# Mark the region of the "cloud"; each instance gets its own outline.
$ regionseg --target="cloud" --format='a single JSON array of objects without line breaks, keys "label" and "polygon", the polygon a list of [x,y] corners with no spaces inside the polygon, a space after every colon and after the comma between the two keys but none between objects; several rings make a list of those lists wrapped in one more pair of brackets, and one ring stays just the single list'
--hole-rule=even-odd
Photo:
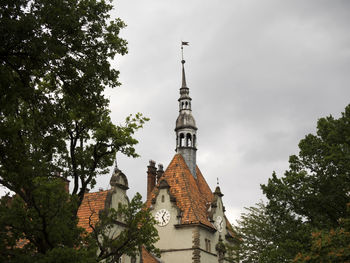
[{"label": "cloud", "polygon": [[129,42],[129,54],[114,65],[121,70],[122,87],[110,93],[111,99],[112,118],[116,121],[130,112],[143,112],[152,119],[137,135],[140,141],[138,149],[142,157],[136,161],[121,157],[120,165],[129,178],[132,193],[139,190],[145,197],[146,185],[146,167],[149,159],[153,158],[167,166],[175,152],[175,122],[178,112],[178,90],[181,84],[180,40],[190,41],[190,46],[185,51],[187,81],[192,99],[193,112],[198,128],[198,165],[211,187],[215,187],[217,177],[219,177],[226,207],[232,217],[237,217],[243,207],[252,205],[263,198],[259,185],[266,182],[274,169],[280,176],[288,166],[288,156],[298,152],[297,143],[308,133],[314,132],[317,119],[330,114],[338,116],[349,102],[350,35],[348,29],[350,18],[350,1],[285,1],[269,0],[265,1],[251,0],[220,1],[220,4],[209,1],[130,1],[122,0],[117,3],[116,14],[124,19],[129,26],[122,33]]},{"label": "cloud", "polygon": [[[330,114],[338,116],[350,101],[350,77],[348,73],[350,66],[350,1],[302,0],[224,0],[217,2],[206,0],[183,1],[153,0],[146,1],[118,0],[114,15],[122,18],[129,26],[121,32],[129,43],[129,55],[118,57],[112,63],[120,72],[121,88],[105,91],[111,102],[112,120],[118,124],[130,113],[142,112],[152,120],[136,135],[141,143],[136,147],[142,158],[132,159],[119,156],[119,166],[129,178],[131,196],[137,191],[146,196],[146,167],[150,158],[167,166],[175,152],[175,122],[178,112],[179,89],[181,84],[180,40],[189,41],[190,45],[185,50],[187,84],[192,98],[193,113],[198,127],[198,164],[209,185],[214,188],[218,176],[229,216],[237,217],[243,207],[253,205],[263,197],[259,185],[266,182],[274,169],[280,176],[288,166],[288,156],[298,152],[297,143],[307,134],[315,131],[317,119]],[[98,180],[98,187],[108,187],[109,175]]]}]

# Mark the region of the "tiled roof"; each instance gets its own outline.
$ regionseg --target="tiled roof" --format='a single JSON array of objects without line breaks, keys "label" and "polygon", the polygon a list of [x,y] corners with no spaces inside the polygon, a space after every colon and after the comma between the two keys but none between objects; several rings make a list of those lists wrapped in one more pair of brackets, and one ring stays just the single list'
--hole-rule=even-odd
[{"label": "tiled roof", "polygon": [[204,198],[205,198],[206,202],[208,203],[212,202],[213,198],[213,194],[210,188],[207,183],[197,165],[196,169],[197,179],[197,183],[199,190]]},{"label": "tiled roof", "polygon": [[106,191],[102,191],[91,193],[85,193],[84,198],[80,207],[79,206],[78,215],[77,213],[79,220],[77,225],[83,228],[88,232],[92,232],[92,228],[89,225],[89,219],[91,216],[91,221],[93,225],[98,221],[98,219],[99,211],[104,209],[105,207],[105,203],[108,191],[109,190],[104,190]]},{"label": "tiled roof", "polygon": [[[163,177],[166,180],[170,187],[170,192],[172,196],[176,198],[176,206],[183,212],[182,217],[181,224],[189,224],[200,223],[212,228],[215,227],[209,222],[207,213],[208,207],[208,203],[212,201],[213,195],[209,187],[197,166],[197,179],[194,178],[191,173],[181,154],[176,154],[165,171]],[[152,199],[156,197],[158,190],[158,183],[152,193],[150,198],[147,202],[148,208],[151,204]]]},{"label": "tiled roof", "polygon": [[232,237],[237,237],[233,228],[231,224],[225,215],[224,219],[225,217],[226,224],[226,228],[228,232],[231,236]]},{"label": "tiled roof", "polygon": [[142,262],[145,263],[159,263],[160,261],[158,260],[143,247],[142,248]]}]

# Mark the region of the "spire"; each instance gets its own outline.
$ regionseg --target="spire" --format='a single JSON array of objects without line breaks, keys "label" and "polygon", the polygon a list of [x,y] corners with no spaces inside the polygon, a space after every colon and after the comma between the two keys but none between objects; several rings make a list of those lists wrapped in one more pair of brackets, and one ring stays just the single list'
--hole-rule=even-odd
[{"label": "spire", "polygon": [[191,103],[192,99],[189,95],[189,89],[187,86],[184,66],[185,62],[183,58],[183,46],[188,44],[188,42],[182,42],[181,48],[182,52],[182,58],[181,62],[182,66],[182,84],[180,89],[179,108],[179,115],[176,121],[176,125],[175,129],[176,135],[176,152],[180,153],[184,158],[188,167],[195,178],[196,178],[196,140],[196,133],[197,129],[194,117],[192,115]]},{"label": "spire", "polygon": [[185,60],[183,60],[181,61],[182,65],[182,87],[180,88],[187,88],[186,79],[184,66],[185,62]]},{"label": "spire", "polygon": [[117,161],[117,153],[115,156],[114,172],[115,173],[117,173],[119,171]]}]

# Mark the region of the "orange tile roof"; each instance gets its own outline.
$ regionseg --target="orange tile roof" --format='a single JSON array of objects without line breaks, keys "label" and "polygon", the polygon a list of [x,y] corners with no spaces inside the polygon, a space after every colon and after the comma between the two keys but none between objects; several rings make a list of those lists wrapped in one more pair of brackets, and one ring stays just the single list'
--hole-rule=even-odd
[{"label": "orange tile roof", "polygon": [[98,219],[99,211],[104,209],[105,207],[105,203],[108,191],[109,190],[104,190],[106,191],[102,191],[91,193],[85,193],[84,198],[80,207],[77,214],[79,219],[78,223],[78,227],[79,226],[83,228],[88,232],[92,232],[92,228],[89,225],[89,219],[91,216],[91,221],[93,225],[98,221]]},{"label": "orange tile roof", "polygon": [[143,247],[142,248],[142,262],[145,263],[159,263],[160,261],[158,260]]},{"label": "orange tile roof", "polygon": [[197,183],[199,190],[202,194],[206,201],[208,203],[212,202],[213,198],[213,194],[205,179],[202,174],[200,170],[197,165],[196,169],[197,179]]},{"label": "orange tile roof", "polygon": [[[181,154],[176,154],[173,158],[163,175],[162,178],[165,178],[170,187],[170,194],[176,198],[176,206],[183,212],[182,217],[181,224],[189,224],[200,223],[212,228],[214,228],[213,224],[209,221],[207,212],[209,203],[213,198],[213,194],[197,166],[197,180],[193,177],[184,159]],[[156,197],[158,190],[159,183],[158,183],[147,202],[147,206],[151,207],[152,199]]]},{"label": "orange tile roof", "polygon": [[231,224],[225,215],[224,219],[225,217],[226,224],[226,228],[228,232],[231,236],[232,237],[237,237],[237,236]]}]

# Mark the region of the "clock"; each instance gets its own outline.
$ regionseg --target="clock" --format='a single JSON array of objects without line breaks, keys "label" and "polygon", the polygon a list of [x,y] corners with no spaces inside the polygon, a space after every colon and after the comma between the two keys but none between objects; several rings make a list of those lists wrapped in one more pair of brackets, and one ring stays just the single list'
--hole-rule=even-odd
[{"label": "clock", "polygon": [[217,216],[215,221],[215,225],[218,231],[221,232],[222,232],[223,228],[223,220],[221,216]]},{"label": "clock", "polygon": [[170,212],[168,210],[164,209],[160,209],[155,215],[155,219],[156,219],[158,225],[162,227],[168,224],[170,220]]}]

